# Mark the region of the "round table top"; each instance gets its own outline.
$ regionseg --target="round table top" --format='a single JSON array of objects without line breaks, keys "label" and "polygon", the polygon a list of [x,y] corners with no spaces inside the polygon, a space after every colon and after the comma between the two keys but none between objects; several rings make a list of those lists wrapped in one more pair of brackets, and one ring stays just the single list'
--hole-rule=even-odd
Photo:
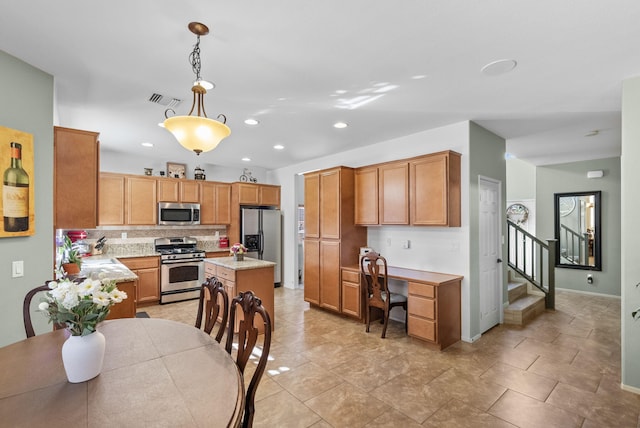
[{"label": "round table top", "polygon": [[61,346],[68,336],[67,330],[59,330],[37,336],[0,348],[0,421],[7,426],[51,427],[58,426],[156,426],[179,427],[202,426],[237,426],[241,422],[244,405],[244,390],[243,379],[230,355],[210,336],[192,326],[168,320],[127,318],[102,322],[98,327],[107,339],[102,374],[86,382],[74,384],[67,381],[61,357]]}]

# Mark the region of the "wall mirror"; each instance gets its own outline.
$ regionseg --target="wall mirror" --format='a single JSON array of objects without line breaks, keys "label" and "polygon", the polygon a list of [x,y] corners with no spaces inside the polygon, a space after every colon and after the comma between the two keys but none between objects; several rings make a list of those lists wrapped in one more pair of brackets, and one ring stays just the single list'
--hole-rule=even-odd
[{"label": "wall mirror", "polygon": [[557,240],[556,267],[593,270],[601,271],[601,221],[600,217],[601,207],[601,191],[592,191],[589,192],[555,193],[555,236]]}]

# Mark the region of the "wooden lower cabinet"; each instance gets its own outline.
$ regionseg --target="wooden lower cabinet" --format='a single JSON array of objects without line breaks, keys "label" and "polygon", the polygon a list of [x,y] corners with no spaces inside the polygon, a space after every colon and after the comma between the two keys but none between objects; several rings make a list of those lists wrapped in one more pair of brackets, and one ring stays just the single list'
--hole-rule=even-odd
[{"label": "wooden lower cabinet", "polygon": [[320,241],[316,239],[305,239],[304,244],[304,300],[312,304],[319,305],[320,301]]},{"label": "wooden lower cabinet", "polygon": [[362,318],[362,303],[363,305],[362,294],[360,284],[360,271],[347,268],[343,268],[342,271],[341,295],[342,305],[342,313],[360,319]]},{"label": "wooden lower cabinet", "polygon": [[127,294],[127,298],[121,302],[113,305],[110,309],[109,313],[106,319],[129,318],[135,318],[137,309],[136,286],[134,281],[118,282],[116,287]]},{"label": "wooden lower cabinet", "polygon": [[340,265],[340,241],[329,241],[321,240],[320,245],[320,306],[337,312],[341,311],[341,302]]},{"label": "wooden lower cabinet", "polygon": [[430,342],[438,348],[443,349],[460,340],[461,328],[460,292],[461,280],[445,282],[436,284],[408,281],[408,335]]},{"label": "wooden lower cabinet", "polygon": [[159,268],[159,257],[155,256],[149,257],[142,257],[122,258],[118,260],[139,277],[136,283],[136,290],[137,304],[151,304],[158,303],[160,299]]}]

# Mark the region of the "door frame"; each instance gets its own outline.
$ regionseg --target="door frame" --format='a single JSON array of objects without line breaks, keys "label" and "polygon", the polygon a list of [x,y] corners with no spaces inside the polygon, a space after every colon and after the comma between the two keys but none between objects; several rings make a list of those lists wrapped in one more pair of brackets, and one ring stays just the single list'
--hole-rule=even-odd
[{"label": "door frame", "polygon": [[[485,182],[497,186],[498,192],[498,210],[496,234],[495,239],[499,249],[500,259],[503,260],[501,264],[505,263],[504,258],[503,216],[504,211],[503,206],[502,181],[489,177],[481,175],[478,175],[478,195],[481,195],[481,190]],[[499,289],[497,307],[499,307],[499,324],[504,324],[504,267],[500,266],[498,269],[498,275]],[[480,247],[481,232],[478,235],[478,244]],[[478,319],[478,325],[480,326],[482,320]],[[480,200],[478,197],[478,208],[480,207]],[[478,257],[478,268],[480,265],[480,260]],[[477,227],[480,228],[480,221]],[[478,209],[478,215],[481,211]],[[479,252],[477,256],[481,256]]]}]

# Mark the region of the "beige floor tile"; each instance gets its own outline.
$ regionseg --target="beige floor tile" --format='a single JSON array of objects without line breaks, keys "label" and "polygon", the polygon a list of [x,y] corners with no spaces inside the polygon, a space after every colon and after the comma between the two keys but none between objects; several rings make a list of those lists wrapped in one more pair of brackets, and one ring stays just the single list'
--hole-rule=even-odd
[{"label": "beige floor tile", "polygon": [[400,427],[405,428],[419,428],[422,426],[405,415],[401,413],[396,410],[391,409],[391,410],[385,412],[370,422],[365,425],[366,428],[396,428]]},{"label": "beige floor tile", "polygon": [[289,371],[273,377],[274,381],[288,391],[298,399],[303,402],[320,394],[342,383],[343,380],[328,370],[310,362],[293,369]]},{"label": "beige floor tile", "polygon": [[560,362],[570,363],[574,358],[578,352],[577,348],[566,346],[561,346],[557,344],[553,344],[539,341],[531,338],[528,338],[521,343],[514,349],[530,353],[534,353],[542,356],[546,356]]},{"label": "beige floor tile", "polygon": [[554,427],[561,428],[580,427],[584,418],[573,413],[524,395],[514,391],[508,390],[487,412],[518,427],[525,428],[541,427],[550,428]]},{"label": "beige floor tile", "polygon": [[334,427],[346,427],[353,428],[362,427],[388,410],[389,406],[377,399],[373,396],[347,383],[343,383],[304,403]]},{"label": "beige floor tile", "polygon": [[257,428],[263,427],[268,428],[278,427],[279,428],[301,428],[308,427],[313,425],[321,420],[320,416],[311,410],[285,390],[256,402],[256,411],[253,426]]},{"label": "beige floor tile", "polygon": [[430,428],[443,427],[470,428],[515,428],[513,425],[494,416],[466,404],[458,400],[452,399],[425,421],[421,426]]},{"label": "beige floor tile", "polygon": [[505,364],[498,363],[485,372],[480,378],[497,384],[537,399],[543,401],[547,398],[555,386],[557,381],[546,377]]},{"label": "beige floor tile", "polygon": [[577,367],[571,364],[559,362],[547,357],[542,356],[526,371],[533,373],[558,381],[568,384],[587,391],[595,392],[599,385],[602,377],[600,370],[596,367]]}]

